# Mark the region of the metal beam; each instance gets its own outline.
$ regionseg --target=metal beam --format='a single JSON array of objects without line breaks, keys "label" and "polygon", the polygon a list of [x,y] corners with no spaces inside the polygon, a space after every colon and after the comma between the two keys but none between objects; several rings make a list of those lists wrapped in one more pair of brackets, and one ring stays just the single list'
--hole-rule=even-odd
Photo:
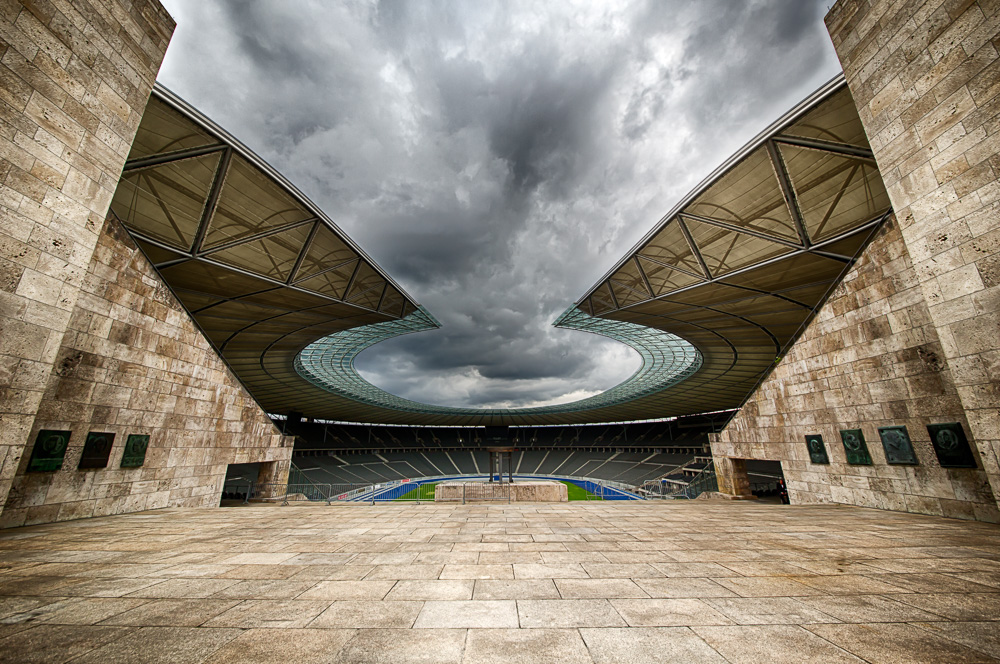
[{"label": "metal beam", "polygon": [[804,247],[810,247],[810,240],[802,217],[790,178],[783,160],[773,140],[766,140],[765,145],[777,178],[790,215]]},{"label": "metal beam", "polygon": [[682,212],[678,216],[711,225],[743,234],[748,235],[794,248],[805,248],[802,244],[778,237],[759,231],[708,217]]},{"label": "metal beam", "polygon": [[207,233],[208,225],[214,214],[233,154],[233,149],[227,147],[223,153],[216,170],[215,177],[212,184],[191,250],[192,254],[198,254],[201,250],[201,246]]},{"label": "metal beam", "polygon": [[203,156],[224,150],[225,146],[221,144],[213,144],[213,145],[191,148],[153,155],[128,161],[124,164],[123,173],[129,173],[135,171],[181,160]]},{"label": "metal beam", "polygon": [[714,278],[706,263],[689,230],[679,217],[674,220],[680,229],[689,247],[704,273],[704,278],[710,281]]},{"label": "metal beam", "polygon": [[318,221],[316,218],[310,218],[276,227],[247,236],[229,241],[219,245],[214,246],[209,249],[197,252],[199,256],[208,255],[227,249],[259,240],[300,226]]},{"label": "metal beam", "polygon": [[871,149],[861,147],[848,144],[818,139],[782,135],[772,138],[774,142],[823,151],[857,159],[875,164],[875,159]]}]

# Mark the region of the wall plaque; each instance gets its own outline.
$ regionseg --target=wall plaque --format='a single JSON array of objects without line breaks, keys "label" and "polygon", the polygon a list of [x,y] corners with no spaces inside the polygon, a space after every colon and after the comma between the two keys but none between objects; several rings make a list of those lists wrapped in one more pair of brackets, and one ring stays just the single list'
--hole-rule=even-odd
[{"label": "wall plaque", "polygon": [[865,441],[863,433],[861,429],[853,429],[851,430],[840,430],[840,434],[845,451],[848,464],[853,465],[872,465],[872,460]]},{"label": "wall plaque", "polygon": [[66,450],[71,436],[71,431],[39,430],[26,472],[51,472],[61,468]]},{"label": "wall plaque", "polygon": [[961,423],[954,423],[932,424],[927,426],[931,441],[941,467],[962,468],[976,468],[977,464]]},{"label": "wall plaque", "polygon": [[123,455],[121,462],[120,467],[125,468],[132,468],[143,466],[149,440],[149,435],[134,434],[130,434],[127,438]]},{"label": "wall plaque", "polygon": [[805,438],[809,452],[811,462],[815,464],[829,464],[827,452],[821,435],[817,434],[806,435]]},{"label": "wall plaque", "polygon": [[905,426],[891,426],[878,428],[880,437],[886,456],[887,463],[894,464],[916,465],[919,463],[914,452],[908,432]]},{"label": "wall plaque", "polygon": [[107,467],[115,435],[114,433],[100,432],[90,432],[87,436],[79,464],[77,469],[95,469]]}]

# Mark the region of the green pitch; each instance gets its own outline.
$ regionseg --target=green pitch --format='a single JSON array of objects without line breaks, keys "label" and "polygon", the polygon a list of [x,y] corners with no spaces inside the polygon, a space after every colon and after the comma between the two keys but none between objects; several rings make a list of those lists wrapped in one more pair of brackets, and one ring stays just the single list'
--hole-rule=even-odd
[{"label": "green pitch", "polygon": [[575,484],[564,481],[562,483],[567,486],[568,497],[568,501],[601,499],[600,497]]},{"label": "green pitch", "polygon": [[418,500],[418,490],[419,492],[419,501],[433,501],[437,482],[423,484],[400,496],[395,499],[397,501],[413,501]]}]

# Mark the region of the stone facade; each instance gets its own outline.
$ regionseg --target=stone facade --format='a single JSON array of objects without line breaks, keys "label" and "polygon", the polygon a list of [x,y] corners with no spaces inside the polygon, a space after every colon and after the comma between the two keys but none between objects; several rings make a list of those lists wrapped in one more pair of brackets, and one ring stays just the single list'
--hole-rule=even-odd
[{"label": "stone facade", "polygon": [[828,13],[827,24],[888,191],[930,315],[937,332],[960,399],[995,494],[1000,495],[1000,246],[1000,182],[1000,54],[1000,3],[990,0],[913,0],[909,2],[842,0]]},{"label": "stone facade", "polygon": [[156,0],[36,0],[0,0],[0,271],[0,472],[0,505],[5,499],[48,383],[110,203],[175,23]]},{"label": "stone facade", "polygon": [[[827,500],[996,521],[1000,482],[1000,239],[1000,156],[1000,3],[983,0],[839,0],[825,18],[899,223],[872,244],[849,279],[871,281],[873,285],[845,283],[782,363],[713,445],[716,455],[782,459],[792,501]],[[979,471],[937,468],[925,423],[959,421],[970,437]],[[886,467],[875,428],[881,422],[907,425],[921,465]],[[845,467],[837,428],[863,428],[876,466]],[[803,433],[823,433],[831,465],[809,464]],[[843,382],[842,359],[851,363],[852,383]]]},{"label": "stone facade", "polygon": [[[262,462],[262,476],[286,482],[291,454],[291,439],[283,437],[227,368],[121,227],[105,218],[175,23],[156,0],[0,0],[0,360],[0,526],[20,525],[170,506],[217,504],[228,463]],[[60,470],[27,472],[37,436],[41,430],[72,431]],[[116,436],[105,468],[78,470],[89,431]],[[149,435],[148,446],[141,467],[120,468],[128,435]]]},{"label": "stone facade", "polygon": [[[737,495],[749,493],[744,469],[733,466],[742,459],[780,459],[792,503],[832,502],[989,521],[1000,521],[1000,515],[979,455],[975,455],[979,469],[942,468],[938,463],[926,426],[933,423],[958,422],[969,431],[957,390],[895,219],[888,220],[800,338],[730,424],[712,443],[721,492]],[[920,465],[888,465],[881,445],[878,427],[906,425]],[[873,465],[849,465],[839,430],[862,429]],[[821,434],[830,464],[812,463],[804,436]]]},{"label": "stone facade", "polygon": [[[0,521],[3,527],[173,506],[217,506],[228,464],[262,462],[262,472],[277,482],[286,483],[292,451],[292,438],[281,435],[216,353],[119,223],[110,218],[101,234],[45,392]],[[55,472],[26,472],[35,436],[39,430],[68,430],[73,432],[61,469]],[[105,469],[77,470],[85,440],[90,431],[116,434],[109,462]],[[128,434],[150,435],[144,464],[137,468],[119,468]]]}]

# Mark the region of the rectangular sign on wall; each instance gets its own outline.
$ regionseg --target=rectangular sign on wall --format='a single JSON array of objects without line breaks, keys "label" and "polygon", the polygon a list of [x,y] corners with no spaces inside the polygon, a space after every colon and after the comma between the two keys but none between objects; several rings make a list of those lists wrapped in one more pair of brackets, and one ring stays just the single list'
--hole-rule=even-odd
[{"label": "rectangular sign on wall", "polygon": [[805,438],[810,457],[810,461],[815,464],[829,464],[827,452],[821,435],[816,434],[806,435]]},{"label": "rectangular sign on wall", "polygon": [[861,429],[852,429],[850,430],[840,430],[840,434],[845,451],[848,464],[853,465],[872,465],[872,460],[866,444],[865,438]]},{"label": "rectangular sign on wall", "polygon": [[71,431],[39,430],[26,472],[51,472],[61,468],[71,435]]},{"label": "rectangular sign on wall", "polygon": [[953,423],[932,424],[927,426],[935,453],[942,468],[976,468],[977,466],[973,452],[969,444],[961,423],[955,422]]},{"label": "rectangular sign on wall", "polygon": [[103,432],[90,432],[87,436],[78,469],[97,469],[107,467],[113,443],[115,437],[115,433]]},{"label": "rectangular sign on wall", "polygon": [[120,468],[130,468],[141,467],[144,463],[146,453],[150,436],[143,434],[130,434],[127,438]]},{"label": "rectangular sign on wall", "polygon": [[907,430],[905,426],[890,426],[888,427],[880,427],[878,430],[888,464],[911,465],[919,465]]}]

